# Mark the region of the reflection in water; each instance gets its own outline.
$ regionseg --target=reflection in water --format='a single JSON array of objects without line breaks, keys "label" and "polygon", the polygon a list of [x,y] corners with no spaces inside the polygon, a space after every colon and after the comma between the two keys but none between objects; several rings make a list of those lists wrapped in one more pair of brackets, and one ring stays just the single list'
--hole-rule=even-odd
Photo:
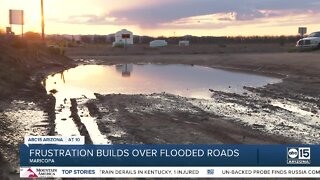
[{"label": "reflection in water", "polygon": [[45,88],[46,87],[46,83],[47,79],[46,77],[44,80],[43,78],[42,84]]},{"label": "reflection in water", "polygon": [[[77,135],[81,135],[70,116],[70,98],[95,98],[94,93],[109,94],[115,93],[128,94],[136,94],[157,93],[166,92],[187,97],[204,98],[210,98],[211,94],[209,89],[240,93],[244,91],[242,86],[262,86],[268,83],[273,83],[280,82],[279,79],[241,73],[230,72],[228,71],[197,66],[177,65],[136,65],[128,64],[124,65],[107,66],[97,65],[91,65],[79,66],[70,70],[49,76],[42,82],[48,91],[55,89],[57,91],[54,95],[56,99],[56,133],[64,136]],[[96,144],[107,143],[111,143],[100,132],[94,119],[90,117],[87,107],[83,106],[79,110],[82,115],[81,119],[87,128],[90,135]]]},{"label": "reflection in water", "polygon": [[61,74],[61,80],[64,82],[62,83],[67,83],[65,82],[64,71],[63,71],[59,74]]},{"label": "reflection in water", "polygon": [[[109,94],[115,93],[128,94],[136,94],[157,93],[166,92],[187,97],[204,98],[210,98],[210,94],[209,89],[231,92],[240,93],[244,92],[243,86],[263,86],[269,83],[273,83],[280,82],[280,79],[267,77],[262,76],[216,69],[197,66],[177,65],[155,65],[151,64],[145,65],[139,65],[126,64],[122,65],[109,66],[97,65],[91,65],[79,66],[59,74],[53,76],[49,76],[46,82],[46,90],[57,89],[56,97],[63,99],[75,98],[83,96],[90,98],[94,98],[94,93]],[[122,78],[124,76],[129,78]],[[133,69],[135,70],[133,74]]]},{"label": "reflection in water", "polygon": [[115,65],[116,71],[121,73],[122,75],[122,77],[130,77],[131,75],[132,70],[133,72],[133,65],[131,64],[118,64],[120,65]]}]

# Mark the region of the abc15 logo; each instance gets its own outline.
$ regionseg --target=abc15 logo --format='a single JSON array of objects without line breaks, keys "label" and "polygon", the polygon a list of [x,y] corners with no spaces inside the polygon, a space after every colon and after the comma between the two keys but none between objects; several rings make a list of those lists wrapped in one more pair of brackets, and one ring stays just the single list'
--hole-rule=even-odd
[{"label": "abc15 logo", "polygon": [[287,149],[287,158],[290,159],[309,160],[311,159],[311,151],[310,147],[290,147],[288,148]]}]

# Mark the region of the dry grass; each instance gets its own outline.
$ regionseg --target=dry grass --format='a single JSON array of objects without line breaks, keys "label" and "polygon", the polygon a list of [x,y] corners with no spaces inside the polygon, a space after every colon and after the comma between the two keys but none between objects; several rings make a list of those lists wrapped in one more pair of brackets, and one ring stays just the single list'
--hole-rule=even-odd
[{"label": "dry grass", "polygon": [[264,53],[285,52],[289,52],[293,47],[294,49],[294,44],[287,44],[283,46],[276,44],[193,44],[189,47],[180,47],[177,45],[170,45],[166,47],[151,48],[147,45],[138,44],[127,48],[114,48],[110,45],[90,45],[88,44],[83,47],[71,48],[67,48],[67,55],[74,56],[101,56],[124,55],[138,55],[171,54],[218,54],[241,53]]}]

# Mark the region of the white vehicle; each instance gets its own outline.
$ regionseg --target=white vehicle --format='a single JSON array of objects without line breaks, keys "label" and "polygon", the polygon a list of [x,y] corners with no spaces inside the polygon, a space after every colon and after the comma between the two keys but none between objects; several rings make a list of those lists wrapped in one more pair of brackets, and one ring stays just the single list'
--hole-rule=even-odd
[{"label": "white vehicle", "polygon": [[320,49],[320,30],[319,32],[315,32],[310,34],[308,37],[301,39],[298,41],[297,42],[296,47],[307,48],[315,48]]}]

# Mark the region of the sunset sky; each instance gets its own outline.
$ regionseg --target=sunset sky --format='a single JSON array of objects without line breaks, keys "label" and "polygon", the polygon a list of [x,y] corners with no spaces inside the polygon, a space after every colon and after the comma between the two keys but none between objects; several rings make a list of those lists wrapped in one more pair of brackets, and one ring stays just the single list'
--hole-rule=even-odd
[{"label": "sunset sky", "polygon": [[[308,32],[316,31],[320,31],[320,0],[213,0],[44,0],[45,7],[46,33],[51,34],[100,34],[104,35],[112,33],[125,28],[138,35],[163,36],[181,36],[186,35],[207,36],[266,35],[296,35],[299,26],[308,27]],[[41,32],[40,9],[40,0],[0,0],[0,27],[5,28],[9,22],[8,13],[9,9],[21,9],[25,11],[25,31]],[[14,26],[13,30],[20,35],[20,26]]]}]

